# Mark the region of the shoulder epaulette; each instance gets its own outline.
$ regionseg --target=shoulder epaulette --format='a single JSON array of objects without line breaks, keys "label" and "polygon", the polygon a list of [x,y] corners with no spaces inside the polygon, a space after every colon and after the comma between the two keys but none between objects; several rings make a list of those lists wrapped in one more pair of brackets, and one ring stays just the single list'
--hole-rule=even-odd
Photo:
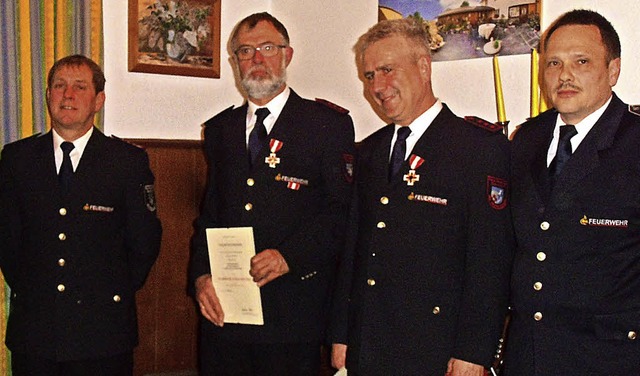
[{"label": "shoulder epaulette", "polygon": [[465,116],[464,119],[467,122],[479,128],[481,128],[489,131],[494,133],[503,130],[503,127],[499,125],[485,120],[475,116]]},{"label": "shoulder epaulette", "polygon": [[316,98],[315,101],[328,107],[336,111],[344,114],[348,114],[349,112],[350,111],[334,103],[324,99],[318,98]]},{"label": "shoulder epaulette", "polygon": [[229,115],[234,108],[234,105],[231,105],[231,106],[222,111],[206,121],[203,125],[206,127],[207,126],[211,125],[219,120],[224,117]]},{"label": "shoulder epaulette", "polygon": [[640,105],[629,105],[629,112],[630,112],[638,116],[640,116]]}]

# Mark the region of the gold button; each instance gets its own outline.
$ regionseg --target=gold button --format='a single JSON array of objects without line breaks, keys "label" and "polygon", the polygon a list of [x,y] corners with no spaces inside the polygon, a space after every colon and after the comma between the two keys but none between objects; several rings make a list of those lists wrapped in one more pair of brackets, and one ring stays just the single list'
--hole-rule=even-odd
[{"label": "gold button", "polygon": [[380,202],[384,205],[387,205],[389,202],[389,198],[385,196],[384,196],[380,198]]},{"label": "gold button", "polygon": [[66,234],[64,233],[60,233],[58,236],[59,240],[63,241],[66,240]]},{"label": "gold button", "polygon": [[374,286],[376,283],[377,282],[373,279],[369,279],[368,278],[367,283],[370,286]]},{"label": "gold button", "polygon": [[253,206],[252,205],[251,203],[247,203],[246,205],[245,203],[245,210],[247,211],[251,211]]},{"label": "gold button", "polygon": [[544,261],[546,258],[546,254],[543,252],[538,252],[536,255],[537,260],[540,261]]},{"label": "gold button", "polygon": [[545,221],[540,224],[540,228],[544,231],[548,230],[550,227],[550,223],[546,221]]},{"label": "gold button", "polygon": [[121,297],[118,295],[114,295],[113,297],[113,301],[115,302],[119,302],[121,301]]},{"label": "gold button", "polygon": [[543,316],[541,312],[536,312],[534,315],[534,319],[537,321],[541,321]]},{"label": "gold button", "polygon": [[248,186],[254,186],[255,182],[254,179],[250,178],[246,180],[246,182]]},{"label": "gold button", "polygon": [[637,337],[637,333],[634,331],[629,331],[628,334],[628,339],[631,340],[635,340]]},{"label": "gold button", "polygon": [[386,223],[381,221],[382,222],[378,222],[377,224],[377,228],[381,229],[386,227]]},{"label": "gold button", "polygon": [[539,291],[542,289],[542,283],[540,282],[535,282],[533,288],[534,286],[534,290]]},{"label": "gold button", "polygon": [[59,213],[61,216],[65,216],[67,213],[67,209],[65,208],[61,208],[59,209]]},{"label": "gold button", "polygon": [[62,258],[61,257],[58,261],[58,265],[62,267],[65,265],[66,261]]},{"label": "gold button", "polygon": [[64,284],[60,284],[57,286],[57,290],[60,292],[64,292],[65,290],[65,286]]},{"label": "gold button", "polygon": [[432,311],[432,312],[434,315],[438,315],[440,312],[440,308],[439,306],[435,306]]}]

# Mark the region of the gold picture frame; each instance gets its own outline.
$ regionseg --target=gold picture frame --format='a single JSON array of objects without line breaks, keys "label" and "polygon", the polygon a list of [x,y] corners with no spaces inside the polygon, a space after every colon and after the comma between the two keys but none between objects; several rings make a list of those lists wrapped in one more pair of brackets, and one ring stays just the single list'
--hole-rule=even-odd
[{"label": "gold picture frame", "polygon": [[139,72],[174,75],[216,78],[220,78],[220,38],[221,0],[129,0],[128,13],[128,67],[130,72]]}]

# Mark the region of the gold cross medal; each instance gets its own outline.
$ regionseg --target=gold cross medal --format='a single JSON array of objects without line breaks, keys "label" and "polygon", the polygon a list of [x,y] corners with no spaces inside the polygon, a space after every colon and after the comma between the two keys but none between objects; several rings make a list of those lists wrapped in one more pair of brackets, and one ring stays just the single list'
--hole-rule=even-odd
[{"label": "gold cross medal", "polygon": [[265,158],[265,163],[269,165],[270,168],[276,168],[277,164],[279,164],[281,160],[280,159],[276,154],[282,147],[283,146],[283,142],[276,139],[271,139],[270,142],[270,154],[269,156]]},{"label": "gold cross medal", "polygon": [[420,175],[416,173],[416,169],[420,167],[424,162],[425,160],[418,155],[412,154],[409,159],[410,165],[410,169],[408,173],[403,176],[403,180],[406,181],[408,186],[413,186],[416,182],[420,180]]}]

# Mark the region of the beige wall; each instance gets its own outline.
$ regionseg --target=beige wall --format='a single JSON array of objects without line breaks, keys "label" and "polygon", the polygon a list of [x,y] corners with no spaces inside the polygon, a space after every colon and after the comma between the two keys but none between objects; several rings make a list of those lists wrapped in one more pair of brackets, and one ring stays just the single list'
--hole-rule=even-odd
[{"label": "beige wall", "polygon": [[[304,97],[329,99],[350,110],[356,125],[356,138],[360,140],[385,124],[362,97],[362,85],[358,78],[351,48],[358,37],[377,21],[377,0],[222,0],[221,38],[223,47],[220,79],[199,78],[127,72],[127,0],[104,0],[105,64],[107,103],[105,107],[105,133],[130,138],[200,139],[200,123],[232,104],[241,105],[243,100],[236,88],[232,70],[227,60],[226,44],[234,24],[248,14],[266,10],[281,20],[289,30],[295,55],[289,69],[289,85]],[[437,95],[459,115],[476,115],[491,121],[496,121],[491,58],[433,63],[434,89]],[[564,11],[579,7],[597,10],[610,19],[622,37],[622,74],[615,91],[628,103],[640,103],[640,92],[636,88],[640,78],[640,70],[634,62],[640,60],[640,50],[634,48],[640,2],[620,0],[543,0],[543,27]],[[507,116],[512,124],[522,123],[529,114],[529,55],[500,57],[500,63]]]}]

